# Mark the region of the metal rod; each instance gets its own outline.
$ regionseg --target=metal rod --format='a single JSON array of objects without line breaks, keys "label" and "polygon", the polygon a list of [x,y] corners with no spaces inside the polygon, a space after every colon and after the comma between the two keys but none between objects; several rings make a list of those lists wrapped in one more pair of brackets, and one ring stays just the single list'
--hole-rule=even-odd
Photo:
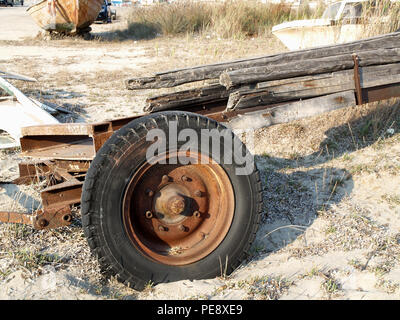
[{"label": "metal rod", "polygon": [[352,58],[353,56],[354,66],[354,80],[355,84],[356,96],[357,105],[361,105],[363,103],[362,96],[362,91],[360,78],[359,59],[358,55],[355,53],[353,53]]}]

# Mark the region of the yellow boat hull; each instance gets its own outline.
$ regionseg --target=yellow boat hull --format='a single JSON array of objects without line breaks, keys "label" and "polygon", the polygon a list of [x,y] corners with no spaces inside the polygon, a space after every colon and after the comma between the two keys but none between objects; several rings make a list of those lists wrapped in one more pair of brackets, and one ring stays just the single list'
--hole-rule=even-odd
[{"label": "yellow boat hull", "polygon": [[28,8],[27,11],[39,26],[46,31],[54,31],[66,33],[74,33],[87,28],[95,21],[101,9],[104,0],[43,0]]}]

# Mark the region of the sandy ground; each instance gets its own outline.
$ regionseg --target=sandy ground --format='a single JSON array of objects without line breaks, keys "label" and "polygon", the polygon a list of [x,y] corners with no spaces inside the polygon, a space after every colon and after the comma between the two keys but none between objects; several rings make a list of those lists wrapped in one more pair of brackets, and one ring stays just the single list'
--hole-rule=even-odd
[{"label": "sandy ground", "polygon": [[[113,279],[105,279],[100,275],[98,263],[91,255],[78,220],[70,227],[51,231],[36,231],[28,226],[0,224],[0,299],[400,299],[400,192],[400,100],[392,100],[381,103],[335,111],[330,114],[258,130],[253,152],[262,177],[264,202],[262,223],[249,258],[231,275],[222,274],[219,278],[196,281],[183,281],[149,286],[142,293],[127,289]],[[150,94],[168,90],[127,91],[122,80],[132,76],[143,76],[162,70],[283,51],[283,47],[272,37],[241,40],[222,40],[205,35],[196,39],[189,37],[140,41],[133,39],[123,41],[109,40],[115,31],[127,27],[123,19],[111,25],[93,25],[95,40],[70,39],[48,40],[38,37],[33,24],[20,8],[0,9],[0,70],[12,71],[36,77],[40,82],[32,84],[14,82],[28,95],[62,106],[73,112],[73,116],[59,116],[60,121],[91,122],[131,115],[142,110],[145,98]],[[0,210],[32,210],[39,205],[39,186],[15,186],[10,182],[18,176],[18,153],[11,150],[0,152]],[[15,32],[9,27],[12,20]]]},{"label": "sandy ground", "polygon": [[[30,37],[34,34],[38,33],[41,29],[36,25],[32,19],[30,19],[28,13],[26,12],[27,6],[22,7],[18,6],[19,7],[0,7],[0,39],[5,40],[22,40],[28,37]],[[11,23],[13,27],[13,32],[10,32]]]}]

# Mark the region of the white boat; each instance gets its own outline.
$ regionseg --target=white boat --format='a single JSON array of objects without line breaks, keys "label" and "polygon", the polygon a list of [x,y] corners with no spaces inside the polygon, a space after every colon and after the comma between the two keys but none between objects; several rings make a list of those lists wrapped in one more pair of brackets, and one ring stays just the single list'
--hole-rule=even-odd
[{"label": "white boat", "polygon": [[290,50],[296,50],[313,47],[343,43],[360,39],[365,35],[367,26],[363,23],[360,23],[363,7],[368,0],[348,0],[334,3],[328,6],[320,19],[304,20],[298,20],[284,23],[277,25],[272,28],[272,33]]}]

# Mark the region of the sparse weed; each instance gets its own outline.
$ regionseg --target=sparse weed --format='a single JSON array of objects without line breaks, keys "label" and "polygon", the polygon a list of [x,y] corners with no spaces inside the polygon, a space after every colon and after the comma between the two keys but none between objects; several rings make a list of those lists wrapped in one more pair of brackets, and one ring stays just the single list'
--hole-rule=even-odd
[{"label": "sparse weed", "polygon": [[400,195],[395,195],[385,194],[381,196],[381,199],[386,201],[386,202],[394,207],[396,206],[400,206]]},{"label": "sparse weed", "polygon": [[360,271],[364,270],[365,266],[365,265],[361,263],[358,259],[353,259],[349,261],[348,264],[353,267],[357,270]]},{"label": "sparse weed", "polygon": [[6,270],[4,271],[0,269],[0,280],[4,279],[5,278],[12,273],[11,272],[10,270]]},{"label": "sparse weed", "polygon": [[317,267],[313,267],[310,271],[306,272],[306,273],[299,276],[300,279],[308,278],[312,278],[319,275],[321,272],[321,270]]},{"label": "sparse weed", "polygon": [[339,282],[334,278],[333,273],[333,269],[329,271],[320,273],[321,276],[325,278],[321,285],[322,289],[327,293],[329,298],[338,293],[338,292],[341,288],[341,286]]},{"label": "sparse weed", "polygon": [[325,234],[331,234],[336,232],[337,230],[337,229],[334,225],[330,225],[325,231]]},{"label": "sparse weed", "polygon": [[267,276],[263,277],[256,277],[249,280],[247,284],[249,285],[248,290],[248,295],[254,298],[264,300],[275,300],[279,299],[282,294],[288,290],[291,285],[293,285],[293,281],[289,281],[288,279],[280,277],[270,277]]},{"label": "sparse weed", "polygon": [[399,287],[399,284],[389,280],[380,279],[376,282],[375,286],[376,288],[384,290],[386,293],[391,294],[395,293]]},{"label": "sparse weed", "polygon": [[348,161],[352,161],[353,158],[355,158],[351,155],[347,153],[346,153],[342,156],[342,160],[348,162]]},{"label": "sparse weed", "polygon": [[155,285],[153,281],[149,280],[146,284],[143,291],[145,293],[149,293],[154,291],[154,285]]},{"label": "sparse weed", "polygon": [[329,186],[331,194],[331,195],[335,194],[337,192],[337,188],[343,186],[344,184],[344,178],[342,177],[334,177],[330,179]]},{"label": "sparse weed", "polygon": [[329,294],[332,294],[338,291],[340,287],[338,283],[333,279],[328,279],[323,283],[323,287],[325,291]]},{"label": "sparse weed", "polygon": [[382,265],[375,266],[372,270],[377,277],[381,277],[390,271],[390,266],[384,264],[380,264]]},{"label": "sparse weed", "polygon": [[56,265],[62,263],[63,259],[57,255],[50,254],[38,252],[35,252],[27,250],[17,250],[8,254],[13,257],[17,264],[31,271],[35,271],[42,267],[46,265]]}]

